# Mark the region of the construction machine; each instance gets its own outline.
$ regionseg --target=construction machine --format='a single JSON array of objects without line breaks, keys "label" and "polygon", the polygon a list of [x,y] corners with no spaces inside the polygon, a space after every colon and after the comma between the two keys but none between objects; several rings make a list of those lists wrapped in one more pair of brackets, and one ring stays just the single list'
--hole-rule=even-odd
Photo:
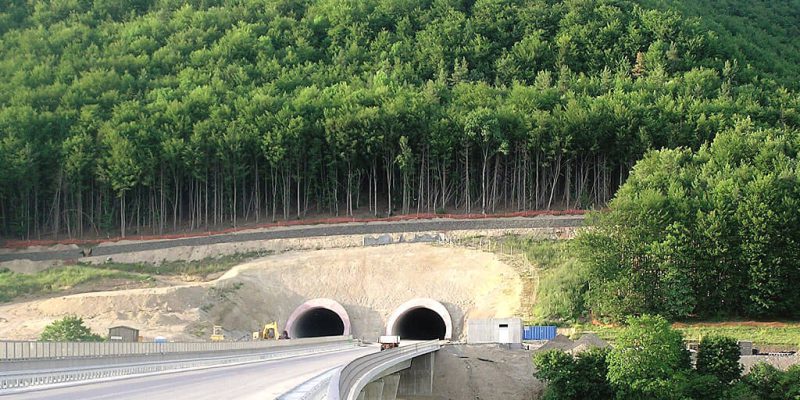
[{"label": "construction machine", "polygon": [[277,322],[273,321],[273,322],[265,324],[262,330],[253,332],[252,336],[254,340],[278,340],[278,327]]},{"label": "construction machine", "polygon": [[223,341],[225,340],[223,331],[222,326],[216,325],[214,325],[211,337],[211,341],[217,342],[219,341]]}]

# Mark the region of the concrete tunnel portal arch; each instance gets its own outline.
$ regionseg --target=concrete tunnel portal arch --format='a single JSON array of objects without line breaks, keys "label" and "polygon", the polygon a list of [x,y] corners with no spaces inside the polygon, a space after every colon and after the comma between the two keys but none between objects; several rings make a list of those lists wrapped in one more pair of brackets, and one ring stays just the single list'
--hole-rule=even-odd
[{"label": "concrete tunnel portal arch", "polygon": [[334,300],[322,298],[307,301],[295,309],[289,317],[285,328],[291,338],[300,338],[351,335],[351,325],[349,317],[343,306]]},{"label": "concrete tunnel portal arch", "polygon": [[452,339],[452,319],[446,308],[438,301],[426,298],[417,298],[408,301],[399,306],[390,316],[387,322],[386,335],[398,335],[402,339],[417,340]]}]

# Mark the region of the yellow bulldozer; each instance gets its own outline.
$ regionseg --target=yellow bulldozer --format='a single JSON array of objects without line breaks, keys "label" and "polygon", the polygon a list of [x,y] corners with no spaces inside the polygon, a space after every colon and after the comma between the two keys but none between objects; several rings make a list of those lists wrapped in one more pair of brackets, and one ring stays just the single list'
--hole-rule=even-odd
[{"label": "yellow bulldozer", "polygon": [[275,340],[279,339],[278,328],[277,322],[273,321],[273,322],[265,324],[262,330],[253,332],[252,335],[253,340]]}]

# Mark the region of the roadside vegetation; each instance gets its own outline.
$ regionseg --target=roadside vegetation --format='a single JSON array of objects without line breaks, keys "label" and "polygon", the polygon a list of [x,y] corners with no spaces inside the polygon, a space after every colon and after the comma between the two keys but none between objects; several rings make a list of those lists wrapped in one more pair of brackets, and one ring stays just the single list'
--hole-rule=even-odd
[{"label": "roadside vegetation", "polygon": [[538,287],[536,291],[536,302],[532,311],[534,320],[529,322],[541,324],[552,323],[563,325],[585,320],[588,316],[583,299],[588,283],[585,265],[579,262],[577,257],[576,242],[571,240],[544,240],[533,238],[517,236],[509,236],[500,240],[522,251],[525,257],[535,270],[538,281]]},{"label": "roadside vegetation", "polygon": [[667,319],[645,315],[627,319],[612,349],[595,349],[573,356],[558,350],[550,350],[535,354],[536,376],[548,383],[544,399],[549,400],[607,399],[628,400],[640,399],[669,400],[687,399],[708,400],[748,400],[752,399],[795,400],[800,394],[800,365],[796,365],[785,371],[780,371],[766,364],[757,364],[746,376],[741,376],[742,368],[739,363],[739,349],[735,339],[723,336],[708,335],[699,343],[696,366],[692,366],[689,352],[685,348],[681,332],[671,328]]},{"label": "roadside vegetation", "polygon": [[118,263],[110,262],[98,265],[81,264],[58,267],[32,274],[15,273],[7,269],[0,271],[0,302],[8,302],[24,296],[38,296],[72,291],[88,284],[95,284],[102,287],[103,282],[119,280],[141,285],[156,284],[156,277],[176,277],[186,280],[208,280],[238,264],[269,254],[268,252],[247,252],[213,258],[213,257],[195,261],[178,261],[164,262],[158,265],[146,263]]},{"label": "roadside vegetation", "polygon": [[[514,235],[497,239],[504,247],[494,248],[514,248],[516,252],[522,251],[538,273],[539,284],[536,303],[533,308],[533,319],[525,322],[532,324],[550,324],[574,329],[576,334],[591,332],[612,343],[624,328],[623,324],[618,322],[604,323],[592,318],[584,297],[589,284],[588,267],[580,262],[577,252],[579,244],[577,240],[548,240]],[[758,345],[774,345],[794,347],[800,345],[800,322],[789,319],[777,319],[767,322],[752,321],[733,318],[679,319],[673,320],[672,328],[681,332],[686,340],[698,341],[703,337],[711,335],[719,335],[752,341]]]},{"label": "roadside vegetation", "polygon": [[55,321],[47,325],[40,336],[39,340],[44,341],[79,342],[97,342],[106,340],[102,336],[95,333],[85,326],[82,318],[71,315]]},{"label": "roadside vegetation", "polygon": [[[800,258],[800,216],[797,212],[800,196],[800,131],[782,128],[764,129],[755,127],[749,119],[741,119],[733,128],[720,132],[713,141],[699,149],[666,149],[648,152],[633,168],[630,176],[609,204],[609,211],[590,214],[591,229],[582,230],[576,239],[565,243],[513,238],[540,272],[540,286],[534,314],[537,321],[558,323],[591,322],[618,325],[630,315],[659,314],[671,321],[695,322],[737,320],[800,321]],[[681,328],[695,339],[707,333],[728,333],[745,340],[755,336],[769,343],[796,345],[799,340],[797,324],[766,328],[733,325],[710,327],[691,325]]]},{"label": "roadside vegetation", "polygon": [[[765,326],[758,326],[748,321],[734,321],[725,321],[725,326],[716,325],[712,322],[699,321],[689,325],[678,322],[672,324],[673,329],[682,333],[685,340],[696,342],[707,336],[725,336],[743,340],[753,341],[757,346],[770,345],[793,348],[800,345],[800,323],[792,322],[778,322]],[[594,333],[603,339],[613,343],[625,328],[623,324],[609,325],[587,323],[565,324],[564,326],[575,328],[576,335],[587,331]]]}]

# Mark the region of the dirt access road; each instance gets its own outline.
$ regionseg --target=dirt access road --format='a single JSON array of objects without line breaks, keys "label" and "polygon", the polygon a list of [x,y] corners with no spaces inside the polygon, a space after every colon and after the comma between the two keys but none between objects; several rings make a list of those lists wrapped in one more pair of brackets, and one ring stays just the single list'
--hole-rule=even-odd
[{"label": "dirt access road", "polygon": [[[109,256],[117,254],[166,249],[181,246],[198,246],[275,239],[286,239],[321,236],[356,235],[415,232],[500,229],[552,228],[578,227],[583,225],[584,217],[580,215],[570,215],[566,216],[550,216],[506,218],[466,219],[441,219],[381,222],[352,223],[260,229],[217,235],[165,240],[156,240],[98,246],[93,249],[93,256]],[[78,246],[74,248],[54,250],[9,252],[0,253],[0,262],[26,259],[33,261],[68,260],[80,258]]]}]

